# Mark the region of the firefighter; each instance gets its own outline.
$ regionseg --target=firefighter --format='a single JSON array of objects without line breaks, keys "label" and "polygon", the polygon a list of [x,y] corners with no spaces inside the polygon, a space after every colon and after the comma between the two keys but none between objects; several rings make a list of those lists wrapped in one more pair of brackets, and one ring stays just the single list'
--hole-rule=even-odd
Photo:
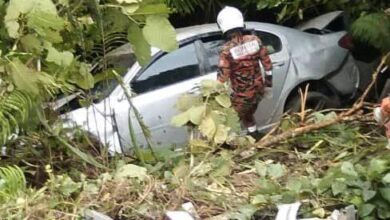
[{"label": "firefighter", "polygon": [[390,149],[390,97],[385,97],[381,102],[381,103],[380,107],[375,108],[374,111],[374,116],[376,121],[380,124],[385,126],[386,130],[386,135],[388,140],[387,149]]},{"label": "firefighter", "polygon": [[[243,33],[244,27],[244,21],[242,13],[237,8],[227,6],[219,12],[217,19],[217,24],[228,41],[223,45],[219,60],[218,69],[218,80],[223,83],[229,82],[232,90],[230,97],[233,107],[237,113],[243,126],[247,129],[247,133],[257,139],[259,135],[257,131],[256,122],[254,116],[256,110],[259,102],[264,94],[264,86],[270,87],[272,83],[272,65],[266,47],[263,46],[261,40],[255,35],[246,35]],[[263,73],[261,69],[265,70]]]}]

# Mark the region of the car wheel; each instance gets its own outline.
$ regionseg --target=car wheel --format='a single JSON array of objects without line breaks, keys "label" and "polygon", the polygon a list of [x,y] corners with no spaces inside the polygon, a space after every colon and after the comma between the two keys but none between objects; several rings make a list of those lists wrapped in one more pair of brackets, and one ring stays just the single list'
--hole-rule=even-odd
[{"label": "car wheel", "polygon": [[[313,91],[309,91],[307,95],[306,105],[306,109],[311,109],[317,111],[330,108],[335,108],[340,107],[340,103],[337,97],[331,97],[320,92]],[[301,99],[299,95],[298,95],[289,100],[285,107],[285,111],[295,112],[299,112],[301,109]]]}]

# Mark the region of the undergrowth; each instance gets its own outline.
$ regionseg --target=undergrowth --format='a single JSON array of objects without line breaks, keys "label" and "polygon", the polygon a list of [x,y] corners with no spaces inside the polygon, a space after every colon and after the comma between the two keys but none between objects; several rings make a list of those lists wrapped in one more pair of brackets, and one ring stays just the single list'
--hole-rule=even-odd
[{"label": "undergrowth", "polygon": [[[348,122],[335,125],[284,141],[271,148],[262,149],[247,157],[246,152],[251,151],[251,139],[232,132],[222,136],[228,145],[215,140],[216,131],[212,135],[194,135],[188,149],[155,149],[155,157],[148,157],[148,150],[144,154],[144,166],[140,161],[126,157],[108,157],[102,151],[90,152],[98,162],[105,165],[106,169],[94,167],[57,144],[50,135],[35,137],[31,135],[18,138],[12,150],[18,156],[2,159],[0,163],[4,165],[0,173],[0,219],[77,219],[84,215],[85,211],[91,209],[104,213],[115,219],[162,219],[166,210],[179,210],[182,203],[189,202],[193,203],[201,219],[273,219],[277,211],[276,204],[301,201],[300,217],[326,217],[332,211],[351,204],[358,208],[361,219],[390,219],[390,157],[386,148],[386,140],[378,126],[370,120]],[[207,115],[218,109],[222,113],[229,103],[224,99],[216,102],[216,91],[207,84],[206,109],[202,112]],[[299,115],[291,115],[283,118],[277,132],[281,132],[298,126],[302,123]],[[305,119],[318,122],[334,117],[333,112],[311,113]],[[83,132],[75,132],[74,144],[78,143],[81,148],[94,143],[85,139]],[[193,131],[197,131],[196,125],[184,119]],[[21,143],[34,145],[33,147],[19,148]],[[242,141],[234,141],[230,135],[235,135]],[[11,162],[19,166],[8,167]],[[183,112],[187,112],[189,108],[182,108]]]}]

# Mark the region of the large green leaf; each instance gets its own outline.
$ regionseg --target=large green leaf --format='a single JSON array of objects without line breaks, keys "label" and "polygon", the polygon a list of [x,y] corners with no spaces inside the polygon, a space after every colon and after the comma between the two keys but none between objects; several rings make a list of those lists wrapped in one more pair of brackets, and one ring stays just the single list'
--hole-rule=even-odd
[{"label": "large green leaf", "polygon": [[178,48],[178,44],[176,40],[176,34],[174,29],[168,20],[165,16],[157,15],[151,15],[146,17],[146,24],[143,29],[143,33],[146,40],[149,44],[162,50],[168,52],[172,51]]},{"label": "large green leaf", "polygon": [[364,204],[360,207],[359,207],[358,211],[359,209],[359,216],[361,217],[365,217],[369,215],[374,211],[375,207],[375,205],[369,203],[365,203],[367,204]]},{"label": "large green leaf", "polygon": [[215,97],[217,98],[215,98],[219,105],[220,104],[222,107],[229,108],[231,105],[230,97],[226,94],[221,94],[217,96]]},{"label": "large green leaf", "polygon": [[90,68],[90,66],[85,63],[80,63],[79,66],[79,71],[78,71],[72,75],[72,79],[74,80],[74,83],[84,89],[90,89],[94,87],[94,84],[95,80],[89,70]]},{"label": "large green leaf", "polygon": [[48,62],[52,62],[60,66],[64,66],[65,67],[70,66],[74,58],[72,53],[68,51],[59,52],[56,48],[52,47],[48,47],[47,50],[48,50],[48,54],[46,58],[46,59]]},{"label": "large green leaf", "polygon": [[15,38],[19,37],[19,22],[18,22],[20,14],[24,14],[28,12],[33,8],[34,2],[35,1],[29,0],[11,0],[7,8],[5,17],[4,18],[4,22],[9,35],[11,38]]},{"label": "large green leaf", "polygon": [[18,59],[13,59],[7,66],[7,71],[10,75],[14,84],[19,90],[24,91],[30,94],[34,95],[38,95],[39,91],[38,84],[38,74],[40,74],[33,71],[33,70],[29,68]]},{"label": "large green leaf", "polygon": [[199,129],[203,135],[204,135],[210,139],[212,139],[213,138],[217,128],[215,123],[211,116],[208,116],[203,120],[199,127]]},{"label": "large green leaf", "polygon": [[57,15],[57,11],[56,6],[52,0],[31,0],[29,1],[33,2],[34,6],[32,11],[39,11],[54,15]]},{"label": "large green leaf", "polygon": [[199,106],[193,107],[188,110],[188,115],[189,113],[190,120],[193,124],[198,125],[200,124],[204,116],[206,111],[206,106],[204,105]]},{"label": "large green leaf", "polygon": [[218,144],[222,144],[223,143],[227,140],[228,136],[228,135],[230,128],[224,125],[220,124],[221,125],[218,125],[214,138],[214,143]]},{"label": "large green leaf", "polygon": [[201,104],[202,102],[201,98],[199,96],[195,96],[187,94],[183,94],[185,95],[180,96],[176,104],[176,108],[181,111],[183,112],[188,110],[189,109],[193,106],[196,106]]},{"label": "large green leaf", "polygon": [[388,173],[382,178],[382,182],[385,184],[390,184],[390,173]]},{"label": "large green leaf", "polygon": [[45,38],[48,41],[53,43],[57,43],[62,42],[62,38],[60,34],[60,32],[65,26],[65,21],[60,17],[55,14],[50,13],[45,11],[37,10],[28,14],[28,19],[27,26],[32,29],[41,36]]},{"label": "large green leaf", "polygon": [[38,40],[38,38],[32,34],[30,34],[23,36],[20,40],[21,44],[23,47],[23,49],[29,52],[38,53],[40,53],[42,50],[43,49],[42,44],[40,40]]},{"label": "large green leaf", "polygon": [[132,44],[134,52],[136,56],[138,61],[142,66],[146,64],[150,61],[151,57],[151,51],[150,46],[144,37],[141,29],[134,23],[132,23],[129,28],[128,33],[128,39],[131,44]]},{"label": "large green leaf", "polygon": [[380,188],[379,190],[383,198],[387,200],[389,203],[390,201],[390,188],[388,187],[386,188]]},{"label": "large green leaf", "polygon": [[372,178],[374,178],[386,171],[388,162],[384,160],[376,159],[372,159],[370,162],[369,166],[367,171],[369,176]]},{"label": "large green leaf", "polygon": [[134,15],[152,15],[150,14],[162,15],[165,17],[168,17],[163,15],[165,14],[168,14],[172,11],[164,4],[156,3],[158,4],[144,4],[139,7],[134,13]]},{"label": "large green leaf", "polygon": [[377,192],[373,190],[363,190],[362,196],[363,194],[363,200],[366,202],[371,199],[375,196]]},{"label": "large green leaf", "polygon": [[177,115],[172,118],[171,123],[173,126],[180,127],[186,124],[187,124],[190,119],[189,120],[189,116],[188,112],[184,112],[182,113]]}]

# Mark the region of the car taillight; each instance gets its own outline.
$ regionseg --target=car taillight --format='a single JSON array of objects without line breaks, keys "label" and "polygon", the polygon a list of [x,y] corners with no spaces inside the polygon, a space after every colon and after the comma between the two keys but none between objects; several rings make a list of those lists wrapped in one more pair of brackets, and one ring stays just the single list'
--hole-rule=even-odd
[{"label": "car taillight", "polygon": [[350,50],[353,48],[353,39],[351,35],[349,34],[344,35],[338,42],[338,45],[343,48]]}]

